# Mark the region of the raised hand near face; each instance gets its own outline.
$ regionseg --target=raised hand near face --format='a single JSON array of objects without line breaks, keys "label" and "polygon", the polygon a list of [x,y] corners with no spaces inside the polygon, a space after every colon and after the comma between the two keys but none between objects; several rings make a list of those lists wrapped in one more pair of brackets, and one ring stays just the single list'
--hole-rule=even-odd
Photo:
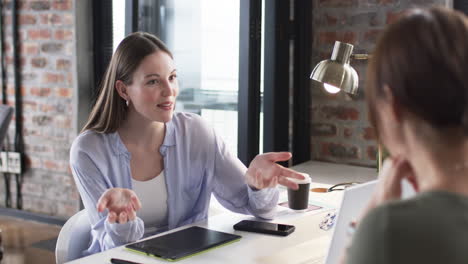
[{"label": "raised hand near face", "polygon": [[248,185],[254,188],[259,189],[274,187],[278,184],[280,184],[293,189],[299,188],[297,184],[285,178],[305,179],[303,175],[293,170],[283,167],[275,162],[288,160],[293,156],[288,152],[271,152],[269,153],[259,154],[253,159],[248,168],[246,175]]},{"label": "raised hand near face", "polygon": [[108,213],[107,219],[109,223],[118,223],[123,224],[133,220],[136,218],[136,212],[141,208],[141,204],[137,196],[132,190],[123,188],[112,188],[103,193],[97,203],[97,208],[98,212],[103,212],[106,208],[109,212]]},{"label": "raised hand near face", "polygon": [[402,179],[407,179],[412,185],[415,190],[418,191],[419,187],[415,177],[413,169],[410,163],[404,157],[389,157],[384,162],[378,178],[379,178],[376,188],[369,202],[360,214],[358,218],[358,222],[372,209],[388,201],[401,199],[402,191],[401,183]]}]

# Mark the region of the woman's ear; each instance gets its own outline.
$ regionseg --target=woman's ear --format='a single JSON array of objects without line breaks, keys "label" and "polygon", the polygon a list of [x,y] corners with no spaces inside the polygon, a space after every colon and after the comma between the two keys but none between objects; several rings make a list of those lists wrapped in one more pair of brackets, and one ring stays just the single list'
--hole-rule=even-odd
[{"label": "woman's ear", "polygon": [[121,97],[126,101],[130,100],[127,92],[127,86],[123,81],[119,80],[117,80],[115,84],[115,88],[120,96]]}]

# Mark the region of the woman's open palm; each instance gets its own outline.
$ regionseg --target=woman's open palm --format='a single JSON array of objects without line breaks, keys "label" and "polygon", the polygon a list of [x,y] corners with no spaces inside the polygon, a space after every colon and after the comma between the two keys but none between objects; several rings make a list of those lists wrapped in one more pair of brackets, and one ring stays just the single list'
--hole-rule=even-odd
[{"label": "woman's open palm", "polygon": [[123,188],[111,188],[102,194],[97,204],[97,208],[98,212],[103,212],[106,208],[109,211],[107,219],[110,223],[119,223],[123,224],[133,220],[136,218],[136,212],[141,208],[141,204],[136,194],[132,190]]}]

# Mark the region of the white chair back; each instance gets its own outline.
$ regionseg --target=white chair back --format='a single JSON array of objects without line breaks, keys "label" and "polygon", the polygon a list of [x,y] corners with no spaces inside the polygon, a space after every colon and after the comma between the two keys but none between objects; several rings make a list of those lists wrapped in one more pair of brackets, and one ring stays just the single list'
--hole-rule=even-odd
[{"label": "white chair back", "polygon": [[69,219],[65,223],[60,232],[58,237],[55,251],[56,259],[56,264],[62,264],[66,262],[71,261],[80,257],[83,251],[89,247],[91,236],[91,226],[86,210],[81,210],[74,215]]}]

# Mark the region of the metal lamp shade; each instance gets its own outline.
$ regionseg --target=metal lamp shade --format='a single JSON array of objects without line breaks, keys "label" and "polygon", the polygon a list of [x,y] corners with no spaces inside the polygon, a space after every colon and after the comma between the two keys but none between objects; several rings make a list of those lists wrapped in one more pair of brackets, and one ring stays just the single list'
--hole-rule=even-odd
[{"label": "metal lamp shade", "polygon": [[311,74],[310,79],[317,81],[326,85],[330,85],[351,94],[357,94],[359,78],[356,71],[351,67],[349,63],[353,48],[353,45],[336,41],[333,51],[331,59],[322,61],[315,67]]}]

